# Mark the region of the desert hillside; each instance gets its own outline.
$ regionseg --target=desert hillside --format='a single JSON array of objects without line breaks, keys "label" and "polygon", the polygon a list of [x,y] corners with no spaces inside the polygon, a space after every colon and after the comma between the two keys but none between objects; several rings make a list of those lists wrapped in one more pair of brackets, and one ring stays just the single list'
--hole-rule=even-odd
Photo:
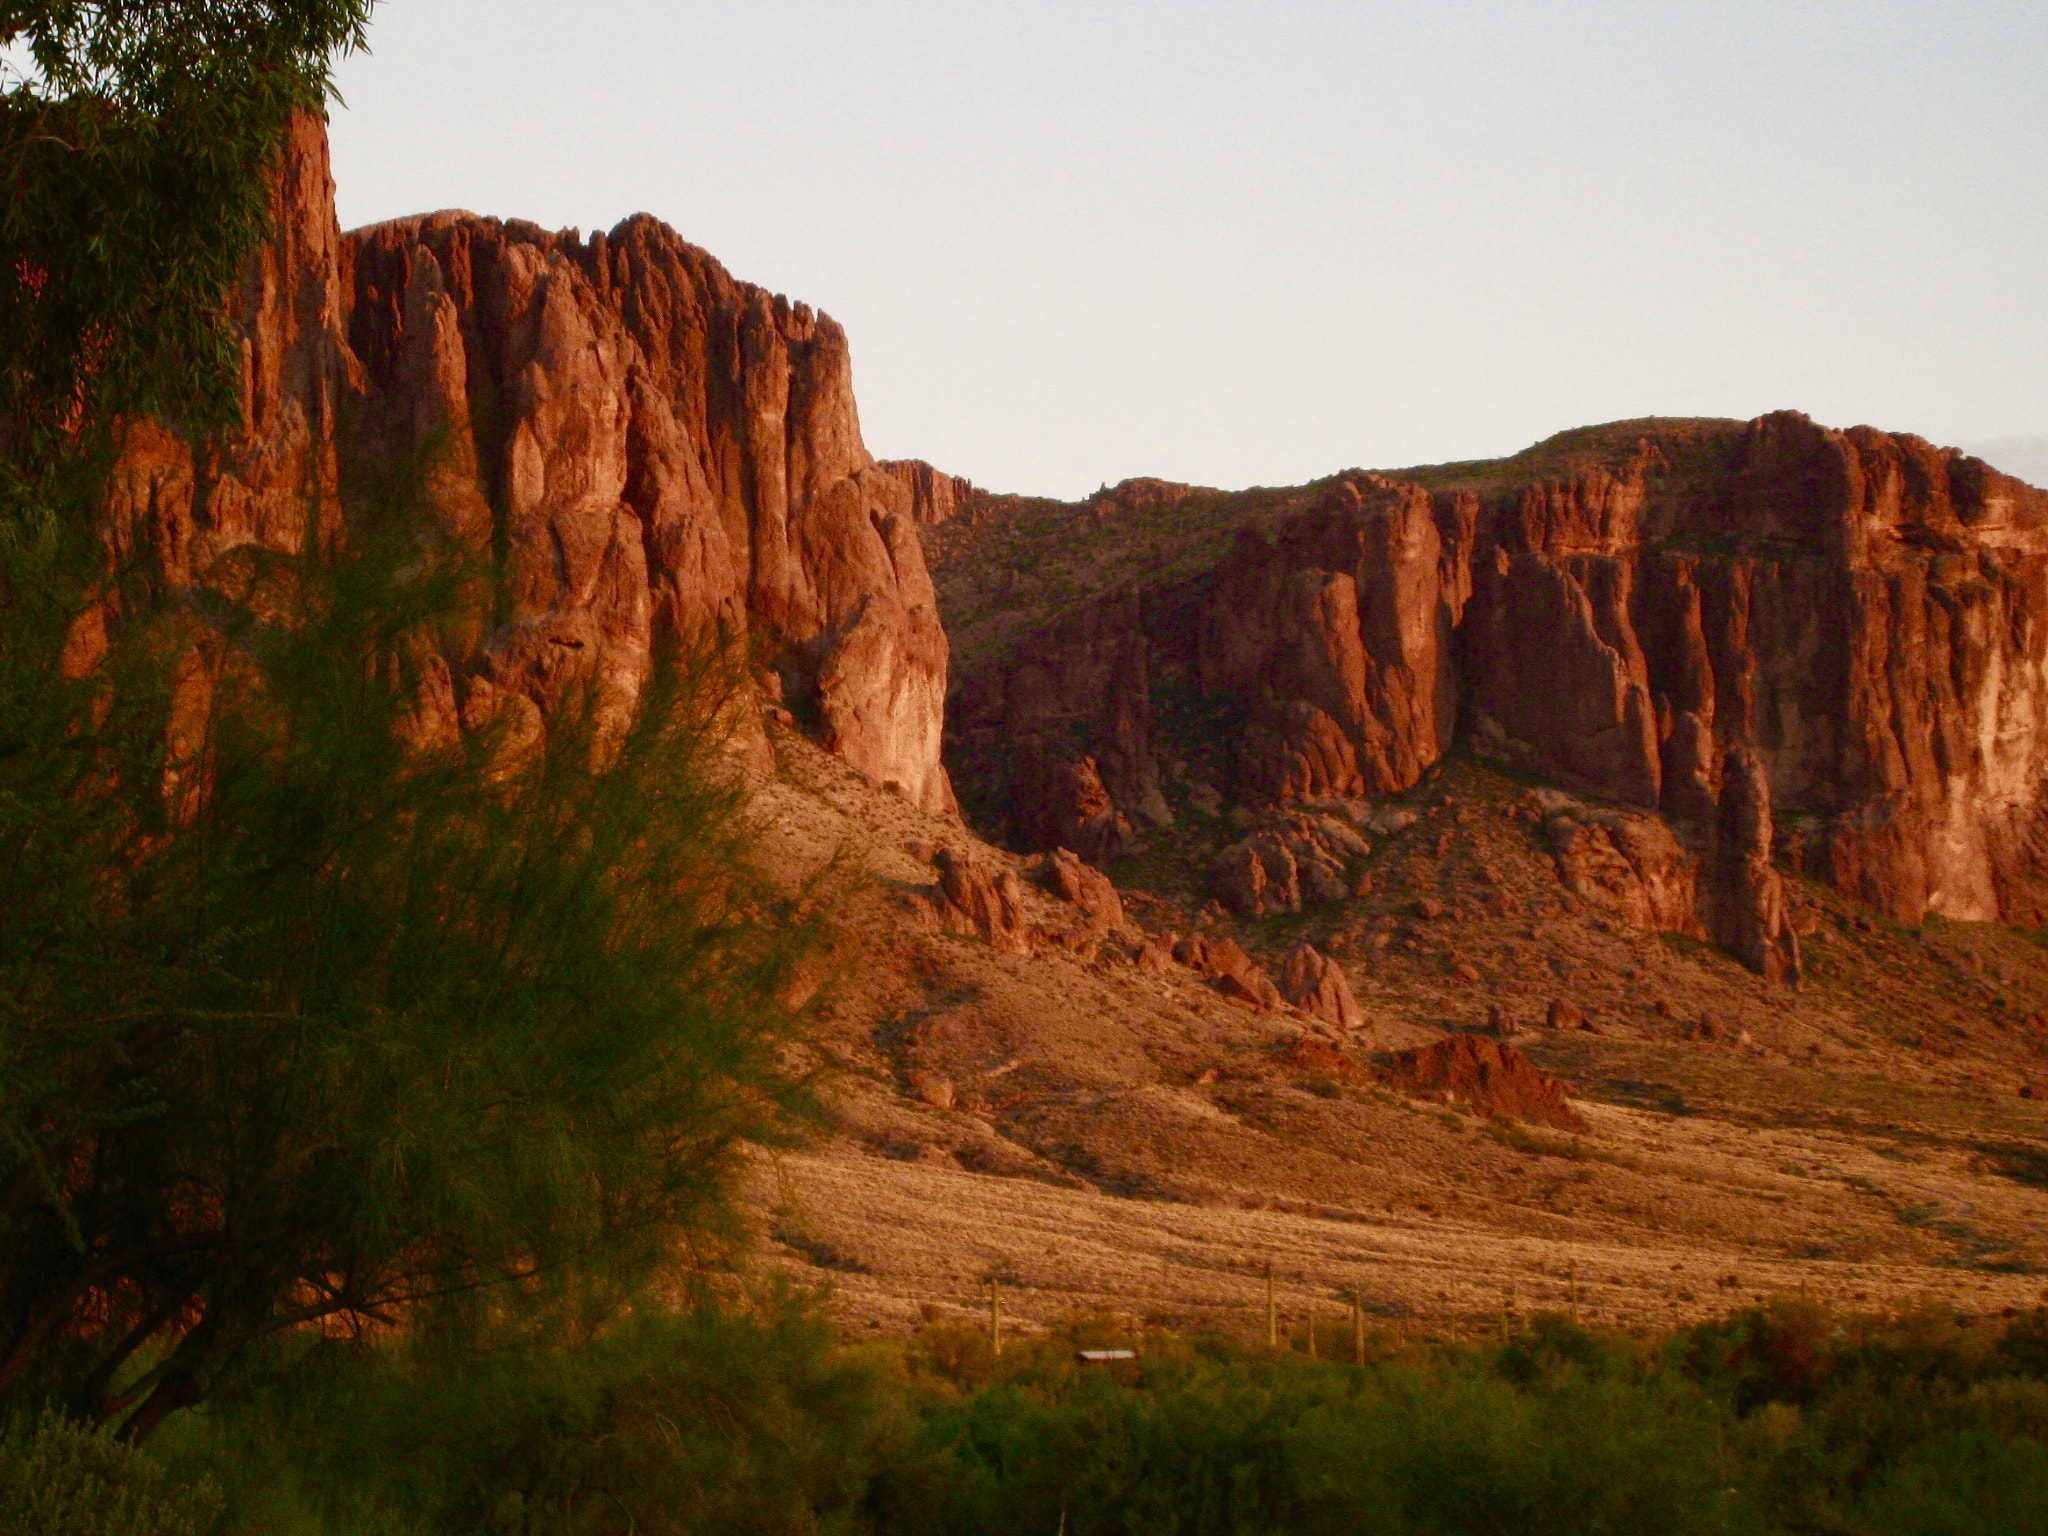
[{"label": "desert hillside", "polygon": [[1356,1292],[1384,1316],[1466,1328],[1541,1306],[1642,1326],[1789,1289],[1873,1305],[1936,1295],[1974,1312],[2038,1302],[2048,1259],[2048,998],[2041,790],[2048,747],[2048,494],[1916,437],[1806,420],[1628,422],[1561,435],[1512,458],[1229,493],[1135,480],[1076,505],[985,493],[917,462],[877,463],[860,439],[847,338],[827,316],[735,280],[708,255],[644,216],[590,237],[454,212],[339,232],[319,123],[303,118],[290,144],[277,231],[241,301],[252,371],[241,438],[205,460],[160,426],[133,427],[115,484],[122,537],[170,592],[198,593],[238,548],[292,546],[307,484],[347,509],[422,463],[440,526],[494,555],[505,575],[496,625],[423,658],[419,730],[448,738],[495,721],[538,734],[565,699],[589,691],[623,719],[664,645],[714,646],[742,662],[734,741],[768,864],[830,896],[831,950],[808,980],[827,1121],[807,1145],[759,1153],[753,1190],[763,1262],[830,1283],[844,1328],[900,1330],[1005,1283],[1012,1316],[1044,1322],[1082,1307],[1254,1328],[1268,1269],[1295,1315]]}]

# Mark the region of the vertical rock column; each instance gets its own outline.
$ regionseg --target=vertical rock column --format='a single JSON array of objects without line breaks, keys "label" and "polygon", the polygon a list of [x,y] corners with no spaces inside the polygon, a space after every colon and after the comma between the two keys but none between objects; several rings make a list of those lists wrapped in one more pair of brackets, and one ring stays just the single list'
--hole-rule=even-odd
[{"label": "vertical rock column", "polygon": [[1756,750],[1740,746],[1725,753],[1712,853],[1710,902],[1714,939],[1751,969],[1771,980],[1797,986],[1802,973],[1797,936],[1788,922],[1781,878],[1771,863],[1773,828],[1769,784]]}]

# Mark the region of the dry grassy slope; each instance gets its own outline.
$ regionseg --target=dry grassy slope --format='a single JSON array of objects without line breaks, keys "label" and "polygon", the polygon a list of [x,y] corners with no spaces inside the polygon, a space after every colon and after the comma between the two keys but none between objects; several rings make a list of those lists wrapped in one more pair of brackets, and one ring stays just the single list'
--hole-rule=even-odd
[{"label": "dry grassy slope", "polygon": [[[2048,1285],[2048,1106],[2017,1096],[2048,1040],[2030,1018],[2048,1007],[2048,954],[2030,936],[1978,924],[1898,930],[1804,887],[1811,979],[1798,994],[1775,990],[1706,945],[1629,929],[1566,893],[1530,818],[1527,786],[1458,762],[1404,798],[1423,818],[1373,849],[1371,894],[1288,918],[1220,925],[1269,962],[1303,936],[1342,960],[1373,1023],[1353,1049],[1360,1058],[1478,1024],[1495,1001],[1529,1024],[1555,996],[1581,1005],[1604,1033],[1524,1031],[1519,1043],[1570,1083],[1590,1128],[1579,1138],[1533,1133],[1302,1073],[1282,1058],[1301,1022],[1237,1008],[1187,971],[1149,975],[1115,942],[1090,962],[1053,948],[1019,957],[917,923],[909,899],[936,878],[920,849],[971,840],[959,823],[928,816],[797,738],[778,736],[779,773],[756,796],[769,859],[793,880],[842,855],[834,885],[835,955],[817,1006],[835,1124],[804,1149],[762,1157],[753,1189],[768,1262],[831,1283],[848,1329],[903,1328],[931,1309],[974,1308],[990,1273],[1004,1276],[1011,1313],[1039,1322],[1087,1306],[1251,1329],[1262,1326],[1265,1263],[1295,1317],[1357,1286],[1371,1307],[1430,1326],[1483,1326],[1500,1309],[1567,1304],[1601,1320],[1645,1325],[1801,1287],[1851,1306],[1939,1297],[1971,1310],[2038,1303]],[[1187,929],[1208,851],[1238,831],[1191,815],[1119,871],[1157,898],[1131,904],[1146,927]],[[1685,1038],[1704,1009],[1751,1034],[1747,1046]],[[935,1109],[912,1083],[952,1085],[954,1106]],[[1445,908],[1436,921],[1411,915],[1424,894]],[[1057,927],[1062,903],[1042,895],[1042,918]]]}]

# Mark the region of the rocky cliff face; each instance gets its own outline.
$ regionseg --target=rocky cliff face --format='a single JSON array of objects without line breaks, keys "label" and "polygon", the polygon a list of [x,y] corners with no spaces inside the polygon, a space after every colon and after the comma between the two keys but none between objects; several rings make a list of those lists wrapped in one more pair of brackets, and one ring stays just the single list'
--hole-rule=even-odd
[{"label": "rocky cliff face", "polygon": [[[1440,520],[1468,541],[1471,595],[1458,627],[1473,741],[1561,784],[1662,811],[1682,826],[1741,825],[1776,822],[1791,860],[1861,900],[1909,922],[1932,910],[1956,918],[2040,922],[2048,710],[2048,496],[1958,453],[1864,428],[1837,433],[1781,412],[1686,452],[1646,437],[1626,467],[1472,499],[1440,498]],[[1735,750],[1755,753],[1762,789],[1727,767]]]},{"label": "rocky cliff face", "polygon": [[283,149],[276,230],[235,301],[248,348],[242,431],[199,449],[152,422],[135,425],[113,483],[116,539],[174,590],[198,587],[238,547],[296,548],[313,518],[338,528],[389,475],[414,476],[448,534],[488,551],[499,579],[499,620],[440,661],[422,725],[448,732],[512,710],[533,730],[580,687],[614,713],[629,709],[664,641],[723,649],[840,756],[931,810],[953,804],[939,748],[949,709],[951,761],[1016,841],[1111,860],[1146,830],[1222,807],[1382,794],[1414,785],[1455,742],[1585,796],[1662,815],[1698,854],[1699,924],[1774,974],[1798,967],[1772,912],[1772,855],[1892,914],[2041,921],[2048,911],[2041,784],[2048,767],[2048,495],[1912,437],[1827,430],[1791,413],[1740,423],[1648,423],[1574,435],[1513,460],[1393,478],[1352,472],[1304,491],[1226,496],[1140,481],[1069,510],[1069,543],[1096,548],[1144,518],[1156,542],[1125,550],[1124,577],[1075,594],[1027,550],[1000,573],[1029,621],[981,628],[947,702],[949,648],[918,530],[939,530],[960,562],[988,556],[987,497],[919,462],[877,464],[862,445],[844,334],[826,317],[733,279],[710,257],[644,215],[591,238],[451,212],[339,233],[321,124],[301,119]]},{"label": "rocky cliff face", "polygon": [[956,489],[923,465],[877,466],[861,442],[844,333],[829,318],[733,279],[713,259],[646,215],[589,238],[452,212],[399,221],[341,236],[335,224],[323,125],[302,118],[286,144],[276,239],[255,259],[239,308],[250,357],[242,434],[199,455],[155,424],[138,427],[116,482],[119,522],[176,587],[203,583],[220,555],[242,544],[296,547],[310,493],[335,517],[392,473],[417,476],[446,531],[494,554],[502,622],[446,663],[430,726],[447,731],[513,709],[537,729],[575,686],[592,687],[603,711],[628,710],[665,639],[745,658],[763,687],[855,766],[930,810],[953,804],[939,750],[949,651],[915,527]]},{"label": "rocky cliff face", "polygon": [[1093,757],[1112,804],[1091,813],[1158,824],[1175,813],[1159,794],[1250,804],[1383,793],[1412,786],[1463,731],[1477,751],[1584,795],[1657,812],[1713,856],[1702,902],[1743,903],[1747,918],[1706,916],[1754,964],[1790,974],[1798,964],[1771,920],[1766,848],[1904,921],[1927,913],[2040,922],[2044,911],[2043,775],[2048,769],[2048,496],[1956,452],[1866,429],[1838,433],[1786,412],[1749,423],[1644,424],[1503,462],[1405,479],[1350,473],[1284,502],[1210,509],[1239,523],[1225,550],[1194,573],[1085,595],[1010,643],[977,655],[956,677],[949,743],[956,771],[1007,783],[1013,833],[1059,822],[1064,783],[1047,759]]},{"label": "rocky cliff face", "polygon": [[196,450],[159,422],[132,423],[109,488],[117,554],[144,557],[170,588],[190,588],[238,546],[295,549],[305,535],[309,503],[320,500],[319,515],[337,516],[338,440],[346,407],[361,375],[345,343],[347,296],[342,278],[342,238],[335,221],[324,124],[307,116],[295,119],[281,149],[273,238],[252,256],[233,310],[243,338],[242,430],[228,440]]}]

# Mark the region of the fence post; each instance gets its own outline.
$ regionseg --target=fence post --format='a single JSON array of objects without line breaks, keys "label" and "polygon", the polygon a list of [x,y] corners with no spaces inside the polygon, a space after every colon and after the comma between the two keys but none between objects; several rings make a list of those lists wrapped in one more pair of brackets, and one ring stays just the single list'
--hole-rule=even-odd
[{"label": "fence post", "polygon": [[1351,1298],[1351,1315],[1355,1360],[1356,1365],[1362,1368],[1365,1364],[1365,1337],[1361,1298],[1359,1292],[1354,1288]]},{"label": "fence post", "polygon": [[1267,1341],[1269,1349],[1277,1349],[1278,1343],[1277,1313],[1272,1266],[1270,1260],[1266,1262],[1265,1270],[1267,1313]]},{"label": "fence post", "polygon": [[992,1274],[989,1283],[989,1327],[992,1355],[999,1358],[1002,1345],[999,1279]]}]

